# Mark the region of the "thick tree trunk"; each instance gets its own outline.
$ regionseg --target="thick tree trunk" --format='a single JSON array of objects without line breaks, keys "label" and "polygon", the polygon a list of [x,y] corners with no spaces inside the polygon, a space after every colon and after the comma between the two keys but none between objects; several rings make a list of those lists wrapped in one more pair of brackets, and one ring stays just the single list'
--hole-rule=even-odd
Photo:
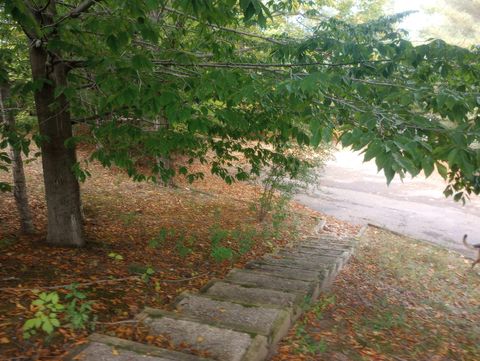
[{"label": "thick tree trunk", "polygon": [[66,85],[66,69],[64,64],[48,55],[42,46],[31,46],[30,57],[33,79],[43,84],[35,93],[35,101],[40,133],[43,138],[41,148],[45,190],[48,213],[47,242],[52,245],[70,247],[80,247],[84,245],[83,229],[82,224],[79,183],[74,174],[72,168],[76,162],[76,155],[74,146],[66,147],[65,142],[72,137],[72,127],[67,99],[62,95],[55,97],[55,89]]},{"label": "thick tree trunk", "polygon": [[[11,146],[11,151],[13,182],[14,183],[13,192],[14,197],[20,218],[20,225],[22,233],[27,234],[33,234],[35,231],[33,224],[31,212],[29,208],[26,182],[22,158],[20,149]],[[0,88],[0,108],[5,122],[10,130],[14,130],[16,126],[15,121],[15,116],[13,112],[6,109],[8,94],[8,88],[5,86]]]}]

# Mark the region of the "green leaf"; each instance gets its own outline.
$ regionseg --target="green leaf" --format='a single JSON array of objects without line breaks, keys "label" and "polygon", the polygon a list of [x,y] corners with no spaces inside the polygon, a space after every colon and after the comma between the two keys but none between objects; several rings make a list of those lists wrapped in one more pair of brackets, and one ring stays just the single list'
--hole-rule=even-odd
[{"label": "green leaf", "polygon": [[46,332],[47,334],[51,334],[53,332],[54,328],[52,324],[50,319],[46,319],[43,323],[42,326],[42,330]]},{"label": "green leaf", "polygon": [[384,173],[386,177],[387,183],[387,185],[389,185],[393,179],[395,175],[395,171],[393,169],[390,165],[386,165],[385,167],[384,165]]},{"label": "green leaf", "polygon": [[37,319],[30,319],[26,321],[23,326],[23,330],[26,331],[30,329],[35,328],[36,326]]},{"label": "green leaf", "polygon": [[447,179],[448,174],[448,170],[447,169],[444,165],[439,162],[435,162],[436,167],[439,174],[445,179]]},{"label": "green leaf", "polygon": [[422,161],[422,168],[424,171],[426,177],[428,177],[433,173],[434,169],[434,160],[429,157],[425,157]]}]

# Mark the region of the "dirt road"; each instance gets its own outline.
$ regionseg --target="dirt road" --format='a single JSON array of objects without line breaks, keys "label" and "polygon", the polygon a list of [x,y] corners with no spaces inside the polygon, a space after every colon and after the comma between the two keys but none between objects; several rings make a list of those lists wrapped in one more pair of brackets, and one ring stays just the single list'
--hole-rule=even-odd
[{"label": "dirt road", "polygon": [[446,247],[471,257],[475,254],[464,248],[461,238],[466,232],[472,242],[480,243],[480,197],[474,197],[464,206],[460,203],[456,203],[450,198],[446,199],[443,194],[445,184],[442,178],[437,175],[433,175],[427,179],[420,176],[414,179],[407,178],[402,181],[397,178],[387,187],[383,172],[377,173],[377,168],[374,162],[363,163],[361,155],[345,150],[341,150],[335,153],[335,159],[328,163],[321,181],[319,189],[312,190],[310,194],[300,194],[295,199],[312,208],[356,224],[372,223],[410,236]]}]

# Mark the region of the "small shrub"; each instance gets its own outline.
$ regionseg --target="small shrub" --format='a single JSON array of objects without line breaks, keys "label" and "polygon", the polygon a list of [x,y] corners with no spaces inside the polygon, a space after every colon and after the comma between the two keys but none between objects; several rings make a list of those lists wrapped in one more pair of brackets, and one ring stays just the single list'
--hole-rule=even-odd
[{"label": "small shrub", "polygon": [[184,236],[181,236],[177,241],[175,247],[176,245],[176,250],[180,256],[180,257],[184,258],[191,254],[193,251],[191,247],[190,247],[193,242],[191,237],[188,241],[185,241],[185,240]]},{"label": "small shrub", "polygon": [[51,293],[41,292],[37,299],[33,301],[31,305],[36,310],[35,317],[26,321],[23,326],[23,337],[27,339],[36,334],[39,330],[43,331],[49,335],[53,333],[56,328],[60,327],[60,322],[57,314],[64,310],[64,306],[60,302],[58,292],[49,292]]},{"label": "small shrub", "polygon": [[142,274],[141,276],[142,280],[146,283],[148,283],[155,272],[155,271],[152,267],[148,266]]},{"label": "small shrub", "polygon": [[236,240],[238,243],[238,251],[239,255],[243,255],[249,252],[252,248],[254,244],[254,236],[256,235],[256,231],[253,227],[243,231],[241,230],[234,230],[232,233],[232,238]]},{"label": "small shrub", "polygon": [[87,325],[90,320],[90,315],[92,311],[92,301],[86,301],[86,294],[78,290],[76,283],[71,285],[65,288],[70,291],[65,297],[66,300],[69,300],[69,304],[65,307],[66,313],[66,317],[72,329],[84,329]]},{"label": "small shrub", "polygon": [[164,227],[163,226],[155,237],[149,240],[148,245],[151,248],[156,248],[163,245],[165,242],[168,236],[171,235],[172,231],[170,231],[166,228]]},{"label": "small shrub", "polygon": [[234,256],[234,252],[231,248],[222,246],[216,246],[211,248],[211,255],[214,260],[219,263],[228,260],[232,260]]},{"label": "small shrub", "polygon": [[23,337],[27,339],[41,331],[45,332],[47,335],[51,335],[57,328],[61,327],[60,319],[67,321],[67,326],[73,329],[82,329],[86,327],[92,319],[91,316],[93,302],[86,300],[86,294],[79,290],[77,284],[73,284],[64,288],[69,291],[65,296],[66,306],[60,302],[60,295],[56,292],[43,292],[39,294],[37,299],[32,302],[31,306],[35,311],[34,317],[25,321],[23,328]]},{"label": "small shrub", "polygon": [[232,260],[235,254],[233,250],[229,247],[223,245],[228,239],[230,235],[229,231],[221,228],[217,225],[212,228],[210,237],[211,247],[210,256],[217,262],[222,262],[226,260]]},{"label": "small shrub", "polygon": [[214,226],[211,231],[210,240],[212,245],[216,245],[220,244],[225,241],[228,237],[229,235],[229,231],[221,228],[217,226]]}]

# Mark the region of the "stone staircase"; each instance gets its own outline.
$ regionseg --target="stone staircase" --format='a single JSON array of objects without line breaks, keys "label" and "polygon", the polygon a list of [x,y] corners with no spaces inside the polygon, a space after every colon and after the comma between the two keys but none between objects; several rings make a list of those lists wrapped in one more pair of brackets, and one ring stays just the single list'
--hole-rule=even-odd
[{"label": "stone staircase", "polygon": [[186,344],[200,351],[207,351],[210,358],[204,358],[193,355],[159,348],[131,341],[98,334],[91,335],[87,344],[75,350],[65,360],[102,361],[246,361],[264,361],[274,349],[279,340],[285,335],[308,303],[313,302],[321,292],[330,286],[338,272],[345,264],[353,251],[354,239],[339,239],[324,234],[304,241],[296,245],[265,256],[261,259],[249,262],[244,269],[233,269],[224,280],[213,280],[197,294],[183,293],[177,299],[174,312],[148,308],[138,315],[138,320],[149,328],[151,335],[166,335],[176,344]]}]

